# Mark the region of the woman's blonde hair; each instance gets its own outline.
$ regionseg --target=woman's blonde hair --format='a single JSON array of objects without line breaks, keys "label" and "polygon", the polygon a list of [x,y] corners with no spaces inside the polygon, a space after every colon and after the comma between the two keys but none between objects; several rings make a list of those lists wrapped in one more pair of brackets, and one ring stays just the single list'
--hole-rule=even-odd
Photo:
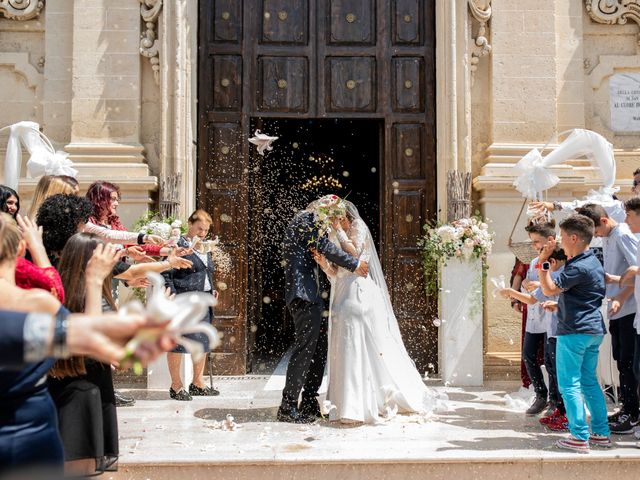
[{"label": "woman's blonde hair", "polygon": [[41,177],[36,187],[28,214],[29,218],[36,219],[39,208],[46,199],[56,194],[65,194],[70,195],[76,193],[76,187],[73,183],[62,176],[46,175]]},{"label": "woman's blonde hair", "polygon": [[0,263],[7,261],[14,261],[17,257],[21,236],[17,225],[13,218],[8,214],[0,211]]},{"label": "woman's blonde hair", "polygon": [[197,209],[192,213],[188,219],[188,224],[192,224],[198,221],[202,221],[212,225],[213,222],[211,217],[205,210],[199,209]]}]

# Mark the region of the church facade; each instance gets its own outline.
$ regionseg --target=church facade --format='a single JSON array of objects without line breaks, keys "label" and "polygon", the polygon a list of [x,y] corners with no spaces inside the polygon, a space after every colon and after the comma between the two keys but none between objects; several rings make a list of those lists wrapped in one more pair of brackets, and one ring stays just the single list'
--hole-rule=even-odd
[{"label": "church facade", "polygon": [[[267,169],[303,169],[300,162],[342,156],[336,194],[369,191],[365,202],[407,346],[421,371],[437,363],[436,299],[424,298],[418,242],[425,220],[446,219],[448,171],[469,172],[473,180],[472,205],[491,220],[497,243],[489,260],[489,276],[508,275],[515,259],[507,244],[524,200],[513,187],[513,165],[531,149],[557,146],[565,130],[584,127],[600,133],[614,145],[621,197],[628,196],[639,158],[640,122],[640,62],[640,2],[592,0],[198,0],[0,0],[0,127],[27,119],[39,123],[47,137],[75,163],[83,187],[100,178],[120,185],[122,222],[129,226],[146,208],[168,207],[185,217],[196,207],[206,208],[215,220],[212,227],[234,259],[233,273],[217,279],[222,299],[216,313],[224,338],[216,363],[219,373],[256,372],[261,331],[276,328],[283,310],[269,313],[279,302],[275,258],[260,254],[271,233],[265,226],[273,212],[265,193],[289,186],[287,178],[272,178]],[[484,328],[485,363],[490,366],[519,356],[520,320],[507,302],[485,295]],[[558,168],[562,183],[547,195],[554,200],[580,198],[599,185],[598,175],[584,159],[574,159]],[[246,140],[258,128],[281,136],[263,159]],[[36,183],[24,170],[19,191],[26,205]],[[306,145],[332,144],[333,153],[304,151]],[[305,167],[301,184],[323,175]],[[515,228],[514,241],[525,239],[522,223]],[[265,163],[281,155],[286,159],[284,166]],[[272,314],[274,324],[259,323]]]}]

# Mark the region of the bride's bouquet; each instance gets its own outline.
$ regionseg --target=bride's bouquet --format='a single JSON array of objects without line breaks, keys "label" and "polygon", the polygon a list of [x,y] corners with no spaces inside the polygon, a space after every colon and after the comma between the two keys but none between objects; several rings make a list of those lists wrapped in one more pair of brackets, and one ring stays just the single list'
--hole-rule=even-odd
[{"label": "bride's bouquet", "polygon": [[424,225],[425,234],[418,243],[422,253],[423,267],[426,278],[427,295],[437,295],[437,271],[441,263],[446,263],[449,259],[456,258],[462,260],[479,259],[484,260],[491,252],[494,241],[494,233],[489,231],[488,224],[479,216],[464,218],[446,224],[436,223],[428,223]]},{"label": "bride's bouquet", "polygon": [[318,235],[322,236],[328,232],[331,228],[332,219],[346,215],[346,205],[343,199],[333,194],[326,195],[313,202],[307,207],[307,211],[313,212],[314,218],[314,222],[315,226],[318,230]]}]

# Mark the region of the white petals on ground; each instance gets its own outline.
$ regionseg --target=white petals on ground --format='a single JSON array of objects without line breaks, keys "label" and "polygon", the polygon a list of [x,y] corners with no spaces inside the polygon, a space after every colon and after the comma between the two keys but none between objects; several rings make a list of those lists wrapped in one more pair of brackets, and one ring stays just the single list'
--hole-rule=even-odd
[{"label": "white petals on ground", "polygon": [[535,398],[535,392],[532,386],[528,389],[522,387],[516,392],[509,394],[505,394],[504,400],[506,408],[512,410],[522,412],[526,411],[532,403],[533,398]]},{"label": "white petals on ground", "polygon": [[237,424],[234,418],[231,414],[227,414],[225,420],[221,421],[214,421],[210,423],[207,423],[206,427],[212,430],[233,431],[241,427],[241,425]]},{"label": "white petals on ground", "polygon": [[254,134],[254,137],[249,138],[249,142],[257,146],[258,153],[264,156],[265,149],[271,151],[273,148],[271,144],[280,137],[275,136],[271,136],[261,133],[259,129],[257,129]]}]

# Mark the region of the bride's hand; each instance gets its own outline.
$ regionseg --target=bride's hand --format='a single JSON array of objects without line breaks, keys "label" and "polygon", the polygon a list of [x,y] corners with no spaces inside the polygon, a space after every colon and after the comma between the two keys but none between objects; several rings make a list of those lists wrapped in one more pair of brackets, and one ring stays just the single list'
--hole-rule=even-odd
[{"label": "bride's hand", "polygon": [[331,225],[333,229],[337,232],[338,231],[343,230],[342,226],[339,219],[340,218],[334,217],[331,222]]},{"label": "bride's hand", "polygon": [[326,258],[315,249],[311,249],[312,254],[315,261],[321,266],[326,266],[327,262]]}]

